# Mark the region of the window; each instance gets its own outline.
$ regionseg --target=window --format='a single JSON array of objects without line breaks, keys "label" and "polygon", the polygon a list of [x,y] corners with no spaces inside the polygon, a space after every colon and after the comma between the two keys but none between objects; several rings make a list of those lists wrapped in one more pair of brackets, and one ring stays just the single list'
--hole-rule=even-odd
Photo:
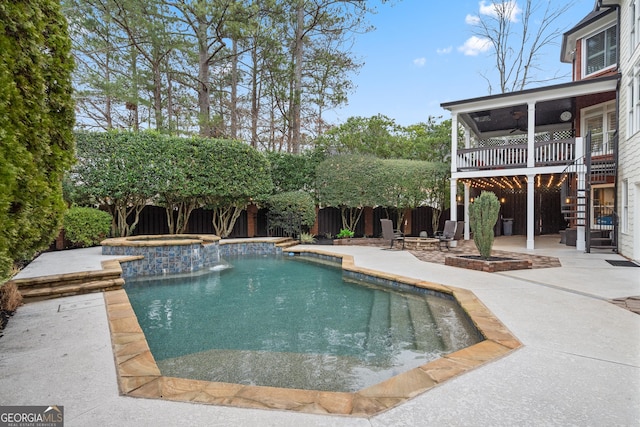
[{"label": "window", "polygon": [[628,228],[628,209],[629,197],[628,193],[629,189],[628,180],[626,179],[622,181],[622,189],[621,193],[622,199],[622,207],[621,228],[621,232],[625,233],[629,231]]},{"label": "window", "polygon": [[630,3],[629,10],[629,35],[630,55],[632,55],[640,41],[640,10],[638,6],[639,0],[634,0]]},{"label": "window", "polygon": [[637,37],[636,32],[636,2],[637,1],[633,0],[629,6],[629,30],[630,50],[630,54],[632,54],[634,50]]},{"label": "window", "polygon": [[617,39],[616,26],[613,26],[587,39],[586,40],[586,75],[593,74],[609,67],[614,66],[617,62]]},{"label": "window", "polygon": [[635,132],[636,127],[634,122],[635,116],[635,105],[634,101],[635,95],[635,89],[636,85],[635,80],[635,76],[631,76],[630,83],[629,81],[627,93],[628,99],[627,105],[628,117],[628,134],[631,135]]},{"label": "window", "polygon": [[595,109],[585,113],[584,128],[584,136],[591,132],[591,155],[598,155],[612,154],[615,134],[617,128],[616,123],[615,104],[611,103]]},{"label": "window", "polygon": [[628,98],[627,103],[628,107],[628,135],[630,136],[639,131],[640,131],[640,65],[635,65],[633,72],[630,76],[630,80],[628,86],[628,90],[627,94]]},{"label": "window", "polygon": [[592,226],[597,226],[601,229],[609,229],[613,227],[615,218],[614,213],[614,204],[615,192],[613,186],[600,186],[592,188],[592,201],[593,199],[591,216]]}]

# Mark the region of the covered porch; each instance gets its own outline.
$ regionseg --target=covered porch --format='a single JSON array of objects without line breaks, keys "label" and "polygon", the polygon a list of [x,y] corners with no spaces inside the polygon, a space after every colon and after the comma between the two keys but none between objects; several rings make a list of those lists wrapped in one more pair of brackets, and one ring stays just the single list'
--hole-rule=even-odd
[{"label": "covered porch", "polygon": [[[617,75],[598,78],[498,95],[446,103],[441,106],[452,112],[451,159],[451,206],[464,203],[465,239],[470,239],[468,207],[472,197],[472,188],[502,193],[511,190],[526,194],[526,215],[518,220],[526,223],[526,249],[535,249],[535,235],[540,233],[539,214],[536,216],[536,200],[539,208],[540,193],[558,185],[569,168],[584,164],[586,151],[592,151],[592,147],[586,147],[582,110],[616,98]],[[579,226],[576,249],[584,250],[585,233],[584,226]],[[577,181],[585,183],[584,172]],[[451,219],[457,214],[453,209]]]}]

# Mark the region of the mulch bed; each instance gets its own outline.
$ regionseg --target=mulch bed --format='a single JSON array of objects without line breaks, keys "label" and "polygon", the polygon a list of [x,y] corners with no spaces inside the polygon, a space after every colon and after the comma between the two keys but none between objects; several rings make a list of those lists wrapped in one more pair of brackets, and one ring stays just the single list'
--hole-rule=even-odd
[{"label": "mulch bed", "polygon": [[3,331],[9,319],[15,312],[9,312],[5,310],[0,310],[0,337],[4,336],[3,335]]}]

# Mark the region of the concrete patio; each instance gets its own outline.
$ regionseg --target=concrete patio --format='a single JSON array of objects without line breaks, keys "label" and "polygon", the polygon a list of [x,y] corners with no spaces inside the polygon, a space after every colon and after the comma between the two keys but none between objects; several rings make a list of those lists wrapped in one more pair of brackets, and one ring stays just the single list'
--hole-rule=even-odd
[{"label": "concrete patio", "polygon": [[[329,246],[321,250],[352,255],[358,266],[471,290],[506,326],[524,346],[505,357],[441,384],[403,404],[371,418],[303,414],[285,411],[248,409],[127,397],[119,395],[103,294],[91,294],[32,303],[19,308],[0,339],[0,401],[2,405],[64,405],[66,426],[108,425],[155,426],[213,425],[228,426],[376,426],[423,425],[444,426],[552,425],[565,426],[637,425],[640,418],[640,316],[610,303],[610,299],[640,295],[640,268],[614,267],[604,260],[623,260],[613,252],[585,254],[558,243],[558,236],[537,236],[535,250],[526,252],[523,236],[497,238],[494,249],[522,252],[559,258],[562,266],[492,274],[466,270],[418,260],[407,251],[390,251],[375,247]],[[19,274],[19,278],[98,269],[103,258],[98,247],[79,250],[43,254]]]}]

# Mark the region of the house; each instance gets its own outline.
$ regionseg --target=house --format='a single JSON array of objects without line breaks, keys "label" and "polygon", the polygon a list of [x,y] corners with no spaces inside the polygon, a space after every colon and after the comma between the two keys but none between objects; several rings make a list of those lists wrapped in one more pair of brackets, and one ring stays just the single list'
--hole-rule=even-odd
[{"label": "house", "polygon": [[[535,249],[535,235],[561,233],[563,242],[589,252],[596,249],[613,250],[633,259],[640,259],[640,216],[633,214],[634,203],[640,195],[640,39],[640,0],[599,0],[593,11],[562,36],[561,61],[573,64],[572,82],[514,92],[440,104],[452,113],[451,176],[451,206],[464,202],[465,238],[469,239],[468,204],[483,190],[493,191],[501,201],[501,219],[495,228],[497,233],[526,235],[526,249]],[[453,220],[457,210],[452,209]],[[459,128],[465,136],[460,138]]]}]

